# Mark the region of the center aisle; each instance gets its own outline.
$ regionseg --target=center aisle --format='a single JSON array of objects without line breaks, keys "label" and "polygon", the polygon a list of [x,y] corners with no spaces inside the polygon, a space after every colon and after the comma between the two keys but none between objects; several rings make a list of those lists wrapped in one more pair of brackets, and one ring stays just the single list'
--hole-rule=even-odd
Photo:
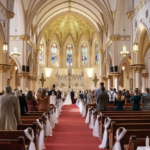
[{"label": "center aisle", "polygon": [[79,108],[74,104],[73,105],[69,105],[63,106],[61,114],[59,118],[59,124],[57,124],[53,131],[53,135],[52,137],[48,137],[45,144],[46,148],[46,150],[100,150],[98,147],[100,143],[99,139],[92,136],[92,131],[93,130],[89,129],[89,124],[85,124],[85,118],[82,118],[82,117],[79,112]]}]

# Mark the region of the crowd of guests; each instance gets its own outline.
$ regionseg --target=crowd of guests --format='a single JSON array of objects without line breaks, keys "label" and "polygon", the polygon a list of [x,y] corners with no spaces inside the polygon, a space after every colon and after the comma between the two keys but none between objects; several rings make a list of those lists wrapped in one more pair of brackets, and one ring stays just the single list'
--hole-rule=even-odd
[{"label": "crowd of guests", "polygon": [[[117,91],[116,90],[115,88],[111,88],[110,91],[106,90],[102,81],[100,84],[100,87],[96,90],[95,91],[87,90],[83,93],[80,91],[79,92],[79,97],[80,99],[84,99],[85,102],[90,103],[96,103],[97,107],[96,105],[97,110],[108,110],[108,104],[110,103],[114,104],[115,108],[116,111],[120,111],[124,109],[124,105],[128,104],[132,104],[132,110],[150,110],[150,89],[148,88],[145,89],[145,93],[142,94],[140,90],[137,88],[136,87],[133,93],[132,90],[130,94],[129,90],[125,90],[125,89]],[[141,105],[142,103],[142,107],[141,109]]]}]

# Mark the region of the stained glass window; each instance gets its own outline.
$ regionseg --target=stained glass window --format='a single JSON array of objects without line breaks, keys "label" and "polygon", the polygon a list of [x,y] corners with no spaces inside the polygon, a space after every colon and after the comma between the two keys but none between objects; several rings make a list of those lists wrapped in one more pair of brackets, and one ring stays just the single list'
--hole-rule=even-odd
[{"label": "stained glass window", "polygon": [[40,44],[40,48],[39,59],[40,64],[44,64],[44,60],[43,62],[44,58],[44,53],[43,55],[44,51],[44,44],[42,40],[41,40]]},{"label": "stained glass window", "polygon": [[67,66],[70,66],[68,65],[72,66],[72,46],[73,45],[69,44],[67,46],[67,57],[66,55],[67,61]]},{"label": "stained glass window", "polygon": [[96,41],[95,46],[95,64],[98,65],[99,63],[99,52],[98,41]]},{"label": "stained glass window", "polygon": [[86,43],[83,43],[82,48],[82,63],[83,67],[85,65],[87,65],[87,47]]},{"label": "stained glass window", "polygon": [[57,66],[57,53],[58,49],[56,43],[53,43],[51,46],[51,60],[52,66]]}]

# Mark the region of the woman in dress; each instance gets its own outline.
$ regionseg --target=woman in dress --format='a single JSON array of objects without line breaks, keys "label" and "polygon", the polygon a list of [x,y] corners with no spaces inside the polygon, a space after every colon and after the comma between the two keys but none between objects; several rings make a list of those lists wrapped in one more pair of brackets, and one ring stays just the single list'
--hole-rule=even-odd
[{"label": "woman in dress", "polygon": [[133,94],[131,98],[132,104],[132,110],[140,110],[140,107],[141,95],[139,95],[139,89],[137,88],[133,91],[135,92],[134,96]]},{"label": "woman in dress", "polygon": [[149,88],[147,88],[146,87],[145,92],[142,96],[142,104],[143,102],[142,110],[150,110],[150,99]]},{"label": "woman in dress", "polygon": [[64,105],[71,105],[72,103],[71,96],[70,95],[70,91],[68,89],[68,93],[64,102]]},{"label": "woman in dress", "polygon": [[126,104],[129,103],[131,103],[131,97],[129,91],[127,90],[125,94],[125,100]]},{"label": "woman in dress", "polygon": [[123,92],[119,90],[118,93],[117,99],[116,97],[115,100],[115,107],[116,105],[115,110],[118,111],[122,111],[123,109],[124,104],[125,102],[125,98],[122,93]]},{"label": "woman in dress", "polygon": [[46,90],[44,89],[42,89],[41,94],[37,99],[38,109],[38,111],[48,111],[50,106],[49,103],[50,105],[49,98],[46,94]]},{"label": "woman in dress", "polygon": [[50,97],[50,104],[54,104],[55,106],[57,99],[57,98],[54,91],[53,91],[51,96]]},{"label": "woman in dress", "polygon": [[26,100],[28,108],[28,111],[35,111],[35,107],[37,104],[37,103],[35,99],[32,94],[32,91],[28,91],[27,93]]}]

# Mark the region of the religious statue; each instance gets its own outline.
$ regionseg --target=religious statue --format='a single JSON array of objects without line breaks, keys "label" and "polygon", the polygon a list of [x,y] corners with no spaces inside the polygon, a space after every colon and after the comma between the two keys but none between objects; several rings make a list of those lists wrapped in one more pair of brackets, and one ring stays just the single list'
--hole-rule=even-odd
[{"label": "religious statue", "polygon": [[39,79],[41,82],[43,88],[44,83],[46,80],[44,78],[43,72],[42,75],[41,79]]},{"label": "religious statue", "polygon": [[96,88],[97,84],[97,83],[99,80],[97,77],[96,73],[95,76],[93,80],[92,80],[94,83]]}]

